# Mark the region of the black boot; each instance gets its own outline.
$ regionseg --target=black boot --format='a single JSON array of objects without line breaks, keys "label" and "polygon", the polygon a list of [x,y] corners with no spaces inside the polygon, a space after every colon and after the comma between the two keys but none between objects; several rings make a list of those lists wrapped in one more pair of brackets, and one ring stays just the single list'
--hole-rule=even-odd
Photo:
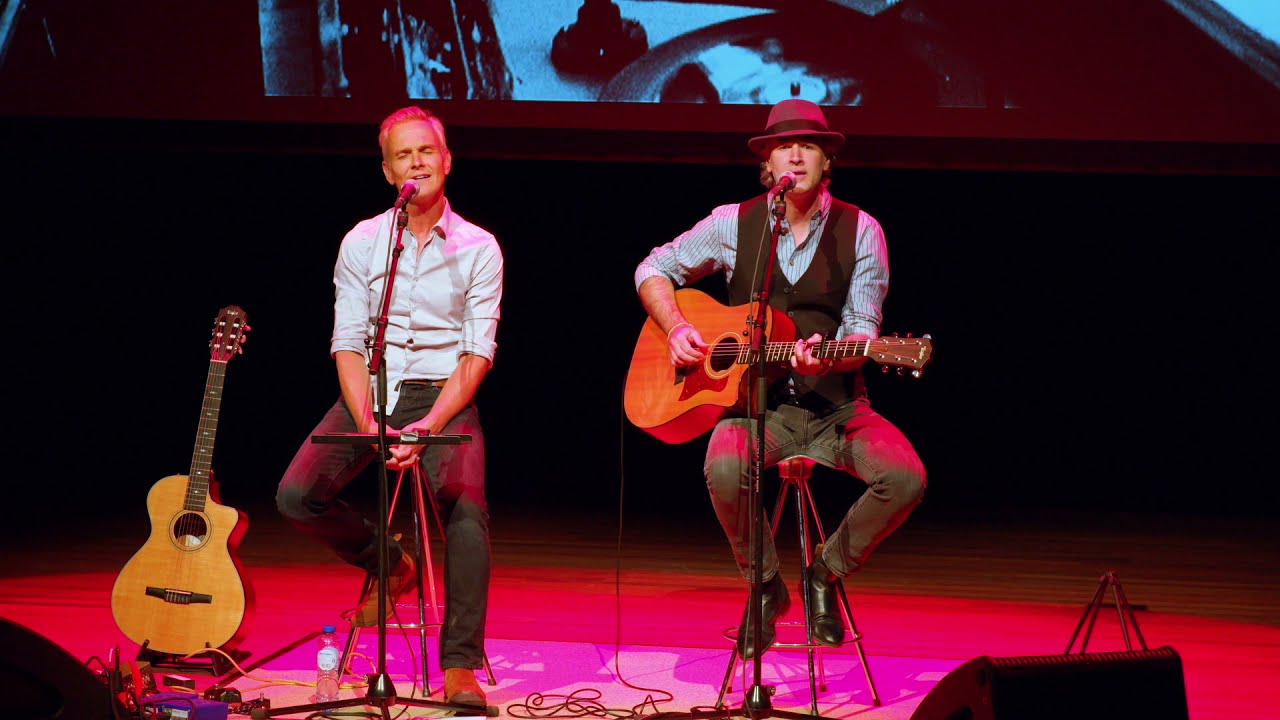
[{"label": "black boot", "polygon": [[835,587],[838,577],[827,566],[819,554],[810,568],[808,582],[805,590],[808,594],[809,609],[811,613],[814,639],[825,646],[837,647],[844,641],[845,631],[836,597]]},{"label": "black boot", "polygon": [[[776,620],[786,613],[790,606],[790,600],[786,585],[778,572],[771,579],[764,581],[761,590],[763,608],[761,618],[761,638],[760,649],[761,653],[769,649],[776,640]],[[753,658],[755,653],[755,646],[751,632],[751,624],[746,620],[750,615],[750,611],[744,617],[744,623],[739,629],[739,654],[745,660]]]}]

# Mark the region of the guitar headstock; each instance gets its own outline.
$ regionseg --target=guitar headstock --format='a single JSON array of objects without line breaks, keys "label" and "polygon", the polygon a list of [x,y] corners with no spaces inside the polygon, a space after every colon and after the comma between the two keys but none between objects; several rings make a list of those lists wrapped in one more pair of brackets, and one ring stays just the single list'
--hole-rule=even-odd
[{"label": "guitar headstock", "polygon": [[247,341],[246,334],[250,328],[247,324],[245,311],[238,306],[231,305],[221,309],[212,329],[212,338],[210,342],[211,360],[221,362],[229,362],[232,357],[243,352],[243,343]]},{"label": "guitar headstock", "polygon": [[900,375],[905,369],[910,368],[912,376],[918,378],[922,375],[922,370],[931,361],[932,347],[932,340],[929,334],[918,337],[896,337],[882,337],[870,342],[867,354],[882,366],[882,371],[887,372],[891,366],[897,367]]}]

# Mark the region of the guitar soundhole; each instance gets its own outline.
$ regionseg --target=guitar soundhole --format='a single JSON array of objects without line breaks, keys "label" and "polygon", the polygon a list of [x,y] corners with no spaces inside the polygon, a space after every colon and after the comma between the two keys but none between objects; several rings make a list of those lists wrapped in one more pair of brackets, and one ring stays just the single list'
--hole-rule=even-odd
[{"label": "guitar soundhole", "polygon": [[177,517],[172,527],[174,543],[181,549],[189,550],[199,548],[206,542],[208,534],[208,525],[205,518],[201,515],[196,513],[184,513]]},{"label": "guitar soundhole", "polygon": [[730,336],[719,339],[712,348],[708,363],[711,372],[717,374],[722,373],[731,368],[737,362],[740,349],[740,344]]}]

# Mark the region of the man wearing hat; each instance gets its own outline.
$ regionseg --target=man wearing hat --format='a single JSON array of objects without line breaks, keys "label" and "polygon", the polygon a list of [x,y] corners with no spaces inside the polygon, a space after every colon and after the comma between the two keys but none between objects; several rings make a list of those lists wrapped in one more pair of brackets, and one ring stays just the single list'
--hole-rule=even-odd
[{"label": "man wearing hat", "polygon": [[[765,464],[772,467],[785,457],[801,454],[860,479],[867,487],[817,554],[810,581],[805,588],[814,618],[816,641],[834,646],[844,641],[844,626],[834,593],[836,580],[861,569],[874,549],[904,521],[921,500],[927,482],[923,464],[906,436],[869,405],[861,366],[867,358],[818,358],[811,350],[824,340],[877,339],[889,280],[886,240],[880,224],[867,212],[834,198],[829,191],[831,162],[846,138],[830,129],[820,106],[806,100],[787,99],[771,108],[764,134],[749,139],[748,147],[760,160],[760,182],[771,191],[737,204],[723,205],[675,239],[655,249],[636,267],[635,280],[642,306],[666,334],[671,363],[679,368],[703,362],[709,349],[702,332],[710,338],[730,328],[698,328],[682,313],[674,290],[720,270],[726,276],[729,305],[750,308],[764,278],[764,258],[772,245],[772,208],[784,207],[768,299],[773,312],[791,317],[798,333],[788,372],[770,384],[765,414]],[[711,432],[704,468],[711,499],[744,579],[751,580],[749,489],[756,431],[753,407],[719,420]],[[770,532],[763,531],[761,652],[776,639],[776,622],[790,607],[790,598]],[[739,648],[745,658],[753,657],[755,645],[746,626],[739,631]]]}]

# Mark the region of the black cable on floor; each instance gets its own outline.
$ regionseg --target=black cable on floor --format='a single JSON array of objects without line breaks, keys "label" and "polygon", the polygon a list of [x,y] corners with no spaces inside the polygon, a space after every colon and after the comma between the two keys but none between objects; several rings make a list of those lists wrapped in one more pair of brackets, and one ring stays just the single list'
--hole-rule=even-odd
[{"label": "black cable on floor", "polygon": [[557,694],[530,693],[524,703],[513,703],[506,706],[506,713],[516,718],[604,717],[631,720],[645,716],[661,715],[657,706],[674,700],[674,695],[668,691],[635,685],[624,678],[619,665],[621,642],[621,569],[625,483],[625,468],[623,442],[627,420],[623,411],[619,414],[619,487],[618,526],[615,557],[615,646],[613,662],[615,675],[622,684],[630,688],[650,693],[642,702],[629,709],[609,708],[599,702],[602,692],[593,688],[584,688],[567,695]]}]

